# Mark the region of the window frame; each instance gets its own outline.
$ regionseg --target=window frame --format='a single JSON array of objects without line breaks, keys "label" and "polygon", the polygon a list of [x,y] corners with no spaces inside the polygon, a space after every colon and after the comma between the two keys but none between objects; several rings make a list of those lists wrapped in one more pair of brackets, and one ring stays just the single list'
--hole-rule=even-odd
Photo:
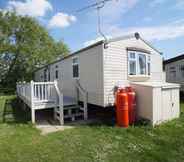
[{"label": "window frame", "polygon": [[[150,76],[151,74],[151,56],[149,54],[146,59],[147,59],[147,65],[146,63],[147,69],[147,75]],[[149,69],[148,67],[149,64]]]},{"label": "window frame", "polygon": [[[136,53],[132,51],[129,51],[128,54],[128,75],[133,76],[135,76],[137,72],[137,62],[136,59],[137,61],[136,54]],[[135,74],[130,74],[130,61],[133,62],[135,62]],[[131,58],[130,55],[133,54],[135,55],[135,58]]]},{"label": "window frame", "polygon": [[[80,77],[80,71],[79,62],[79,57],[77,56],[73,57],[72,58],[72,78],[75,79],[79,79]],[[78,76],[76,78],[74,75],[74,66],[78,65],[76,66],[78,66]],[[78,61],[75,63],[74,64],[74,59],[77,59]]]},{"label": "window frame", "polygon": [[[151,75],[151,55],[148,53],[138,51],[134,51],[128,50],[128,58],[127,56],[128,60],[128,76],[133,77],[138,77],[136,76],[145,77],[150,77]],[[145,64],[145,74],[140,74],[140,68],[139,59],[139,55],[144,55],[146,57],[145,60],[146,61]],[[130,74],[130,61],[134,61],[135,63],[135,74]],[[133,53],[135,54],[135,58],[131,58],[130,55],[132,53]],[[148,63],[150,67],[149,72],[148,69]]]}]

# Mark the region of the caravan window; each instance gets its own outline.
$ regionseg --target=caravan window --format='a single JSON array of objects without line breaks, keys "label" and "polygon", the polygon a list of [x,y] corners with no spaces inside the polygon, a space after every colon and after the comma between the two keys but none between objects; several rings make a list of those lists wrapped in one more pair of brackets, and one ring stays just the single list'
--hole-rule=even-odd
[{"label": "caravan window", "polygon": [[176,68],[173,66],[169,68],[170,72],[170,77],[173,79],[177,78],[176,77]]},{"label": "caravan window", "polygon": [[47,80],[47,71],[48,70],[44,69],[44,82],[48,81]]},{"label": "caravan window", "polygon": [[142,54],[138,54],[138,71],[139,69],[138,74],[141,75],[146,75],[146,55]]},{"label": "caravan window", "polygon": [[143,53],[135,51],[128,51],[128,74],[131,75],[150,75],[150,59],[151,59],[149,55],[150,54],[144,53]]},{"label": "caravan window", "polygon": [[181,75],[184,79],[184,65],[180,65],[180,69]]},{"label": "caravan window", "polygon": [[55,74],[55,78],[58,79],[58,66],[56,64],[55,69],[56,67]]},{"label": "caravan window", "polygon": [[73,61],[72,63],[73,71],[73,78],[79,78],[79,59],[80,58],[77,57],[73,58],[72,62]]},{"label": "caravan window", "polygon": [[147,66],[148,74],[149,76],[151,72],[150,71],[150,67],[151,57],[149,55],[147,58]]},{"label": "caravan window", "polygon": [[56,70],[55,73],[55,78],[58,79],[58,70]]},{"label": "caravan window", "polygon": [[135,53],[134,52],[130,52],[129,55],[129,75],[136,75],[136,60]]}]

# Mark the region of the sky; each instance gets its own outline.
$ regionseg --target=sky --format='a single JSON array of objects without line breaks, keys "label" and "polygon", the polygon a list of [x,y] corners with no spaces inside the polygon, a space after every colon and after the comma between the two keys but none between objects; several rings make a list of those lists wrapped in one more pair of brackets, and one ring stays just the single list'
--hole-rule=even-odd
[{"label": "sky", "polygon": [[[114,37],[132,34],[132,33],[139,32],[142,37],[149,42],[160,51],[163,52],[163,56],[167,59],[184,53],[184,0],[113,0],[106,3],[100,12],[101,18],[101,27],[104,34],[108,37]],[[77,10],[101,0],[0,0],[0,10],[7,11],[5,10],[15,11],[20,15],[27,15],[36,18],[40,24],[47,28],[51,36],[58,41],[63,40],[69,47],[71,51],[75,51],[103,38],[98,34],[97,15],[97,11],[93,8],[79,12]]]}]

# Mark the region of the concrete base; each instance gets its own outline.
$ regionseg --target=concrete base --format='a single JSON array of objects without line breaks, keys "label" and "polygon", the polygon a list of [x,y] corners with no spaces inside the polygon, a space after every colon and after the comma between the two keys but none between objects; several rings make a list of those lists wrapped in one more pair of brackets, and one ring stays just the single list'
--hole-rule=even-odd
[{"label": "concrete base", "polygon": [[40,130],[42,135],[44,135],[55,132],[60,131],[62,131],[68,129],[75,128],[72,126],[63,126],[53,123],[50,122],[46,120],[42,121],[39,121],[36,126],[36,128]]}]

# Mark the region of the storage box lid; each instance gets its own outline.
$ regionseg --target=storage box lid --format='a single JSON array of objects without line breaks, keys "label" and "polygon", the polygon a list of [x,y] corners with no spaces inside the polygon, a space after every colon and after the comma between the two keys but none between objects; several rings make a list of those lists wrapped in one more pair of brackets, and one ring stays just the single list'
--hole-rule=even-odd
[{"label": "storage box lid", "polygon": [[130,84],[142,85],[143,86],[154,87],[169,88],[180,88],[180,85],[178,84],[173,83],[161,82],[131,82]]}]

